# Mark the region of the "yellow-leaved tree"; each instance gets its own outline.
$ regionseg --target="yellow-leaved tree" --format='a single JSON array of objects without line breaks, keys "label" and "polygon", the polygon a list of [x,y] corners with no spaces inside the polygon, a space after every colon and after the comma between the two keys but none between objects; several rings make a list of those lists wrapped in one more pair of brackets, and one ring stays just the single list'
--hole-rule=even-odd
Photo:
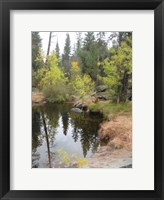
[{"label": "yellow-leaved tree", "polygon": [[74,61],[71,64],[71,71],[70,69],[71,77],[71,86],[73,94],[74,94],[82,98],[87,95],[89,95],[93,93],[94,89],[94,83],[91,78],[88,74],[81,74],[81,71],[78,65],[78,62]]},{"label": "yellow-leaved tree", "polygon": [[66,85],[68,80],[67,79],[64,75],[63,71],[62,70],[58,65],[58,59],[54,51],[52,54],[47,57],[46,66],[38,71],[38,76],[40,77],[40,81],[39,86],[41,90],[42,90],[46,97],[49,102],[61,102],[66,100],[67,98],[67,92]]},{"label": "yellow-leaved tree", "polygon": [[119,47],[117,48],[113,48],[113,46],[110,50],[110,54],[113,56],[107,58],[101,63],[104,67],[104,70],[105,76],[102,77],[100,75],[99,78],[104,84],[108,85],[110,92],[111,95],[113,100],[118,102],[124,102],[128,99],[129,95],[129,91],[131,90],[132,86],[132,38],[130,37],[126,37],[121,43]]}]

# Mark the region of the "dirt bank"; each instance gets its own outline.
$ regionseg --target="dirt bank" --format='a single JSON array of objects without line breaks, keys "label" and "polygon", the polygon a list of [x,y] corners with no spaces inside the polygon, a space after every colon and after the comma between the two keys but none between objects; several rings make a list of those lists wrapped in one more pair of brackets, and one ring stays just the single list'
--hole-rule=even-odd
[{"label": "dirt bank", "polygon": [[32,103],[35,104],[41,104],[45,101],[45,97],[42,92],[38,92],[40,91],[36,92],[32,92]]},{"label": "dirt bank", "polygon": [[101,124],[101,126],[99,130],[99,134],[100,140],[107,142],[107,145],[111,147],[113,149],[124,149],[131,150],[132,142],[132,116],[129,112],[128,114],[120,114],[116,116],[112,117],[111,117],[110,121],[105,122]]},{"label": "dirt bank", "polygon": [[107,145],[105,146],[99,147],[98,151],[90,158],[88,160],[88,167],[91,168],[128,168],[132,167],[132,118],[131,114],[120,114],[110,119],[110,121],[105,121],[107,122],[102,123],[100,128],[99,133],[100,140],[105,141]]}]

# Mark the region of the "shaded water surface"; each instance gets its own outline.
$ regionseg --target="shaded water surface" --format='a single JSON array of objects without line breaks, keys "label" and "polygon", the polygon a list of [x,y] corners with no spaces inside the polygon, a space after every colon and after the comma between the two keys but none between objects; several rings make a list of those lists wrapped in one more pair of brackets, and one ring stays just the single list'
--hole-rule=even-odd
[{"label": "shaded water surface", "polygon": [[32,112],[32,167],[35,168],[61,167],[66,167],[60,161],[57,155],[58,151],[62,150],[67,156],[75,155],[79,158],[86,158],[90,157],[97,149],[99,145],[98,132],[99,126],[103,119],[99,116],[92,116],[86,113],[82,113],[78,114],[69,112],[73,105],[66,103],[64,104],[50,104],[42,106],[37,106],[33,107]]}]

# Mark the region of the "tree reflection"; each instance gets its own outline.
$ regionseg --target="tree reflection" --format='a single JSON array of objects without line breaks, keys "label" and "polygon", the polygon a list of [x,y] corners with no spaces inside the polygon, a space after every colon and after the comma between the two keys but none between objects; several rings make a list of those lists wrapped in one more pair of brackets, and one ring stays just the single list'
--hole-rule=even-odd
[{"label": "tree reflection", "polygon": [[[47,104],[42,106],[33,107],[32,118],[32,149],[33,147],[32,155],[32,159],[33,167],[41,167],[45,166],[45,162],[46,160],[46,166],[50,167],[54,167],[56,157],[56,145],[61,145],[59,140],[56,144],[55,138],[58,138],[56,134],[64,134],[66,137],[68,134],[68,139],[69,139],[71,134],[73,141],[79,145],[79,141],[81,143],[80,152],[82,146],[83,156],[86,157],[89,151],[95,152],[99,144],[98,133],[99,125],[102,121],[102,118],[93,116],[89,116],[89,114],[83,114],[85,113],[78,114],[69,112],[72,106],[68,104]],[[40,145],[44,145],[41,149],[37,150]],[[46,155],[45,161],[44,159],[45,154]],[[59,130],[64,132],[58,132]],[[41,159],[41,164],[39,160],[39,159]],[[67,142],[67,141],[65,139],[63,140]],[[68,144],[70,141],[68,140]],[[42,158],[39,157],[42,156]],[[71,145],[70,148],[71,150]],[[76,153],[78,152],[73,152]]]},{"label": "tree reflection", "polygon": [[50,148],[49,141],[49,137],[47,129],[46,121],[45,120],[44,113],[42,112],[41,114],[43,122],[43,125],[45,133],[47,147],[48,157],[49,165],[50,169],[52,167],[51,160]]},{"label": "tree reflection", "polygon": [[42,124],[44,132],[45,139],[47,148],[48,162],[49,167],[51,168],[52,166],[52,161],[54,153],[51,150],[52,147],[54,147],[55,137],[56,133],[56,129],[58,126],[59,117],[59,113],[58,109],[52,109],[51,105],[46,106],[48,107],[42,107],[40,110],[43,124],[42,122]]},{"label": "tree reflection", "polygon": [[79,138],[80,130],[76,127],[74,127],[72,134],[72,138],[73,138],[75,142],[77,142]]},{"label": "tree reflection", "polygon": [[64,135],[67,135],[67,131],[69,123],[68,120],[69,122],[69,117],[67,112],[63,112],[65,113],[61,113],[62,119],[63,128],[64,132],[63,130]]},{"label": "tree reflection", "polygon": [[63,132],[63,133],[66,137],[67,133],[69,124],[69,111],[71,107],[71,105],[65,104],[59,104],[59,106],[58,106],[60,114],[62,118]]},{"label": "tree reflection", "polygon": [[93,153],[96,151],[99,145],[98,133],[99,125],[102,121],[102,118],[94,116],[90,117],[89,114],[81,114],[71,113],[71,123],[73,127],[74,125],[74,130],[72,134],[72,136],[75,142],[80,138],[80,141],[82,145],[83,153],[84,157],[88,156],[87,155],[87,152],[91,149]]},{"label": "tree reflection", "polygon": [[[35,145],[37,149],[38,145],[39,146],[37,141],[38,137],[36,139],[35,129],[39,130],[40,137],[42,134],[43,139],[45,139],[47,149],[47,153],[48,163],[47,163],[49,167],[52,167],[52,159],[54,159],[54,152],[51,151],[51,148],[53,148],[55,144],[55,136],[57,132],[56,130],[59,125],[59,117],[62,116],[63,132],[66,136],[69,123],[69,118],[67,110],[69,111],[68,107],[65,106],[60,104],[56,105],[56,106],[52,104],[48,104],[45,106],[40,106],[33,108],[33,112],[36,113],[37,111],[37,120],[39,120],[39,125],[33,116],[33,136],[35,139],[34,141],[33,139],[32,145]],[[36,154],[34,155],[33,153],[32,158],[33,156],[33,160],[35,156],[36,158]]]},{"label": "tree reflection", "polygon": [[40,118],[40,114],[38,110],[37,109],[33,109],[32,112],[32,167],[33,167],[37,168],[39,165],[38,161],[40,157],[40,155],[41,154],[37,153],[37,147],[41,145],[42,143],[42,138],[40,136],[41,133],[40,129],[41,123]]}]

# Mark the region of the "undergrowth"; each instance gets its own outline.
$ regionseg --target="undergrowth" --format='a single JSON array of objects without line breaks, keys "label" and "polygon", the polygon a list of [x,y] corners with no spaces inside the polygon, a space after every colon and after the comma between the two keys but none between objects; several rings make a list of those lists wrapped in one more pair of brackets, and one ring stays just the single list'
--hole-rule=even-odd
[{"label": "undergrowth", "polygon": [[109,115],[113,115],[112,116],[119,114],[128,113],[132,111],[132,104],[131,102],[123,103],[118,103],[120,104],[109,102],[110,101],[106,101],[104,102],[100,102],[94,103],[89,105],[89,109],[92,110],[99,110],[103,113],[104,117],[104,118],[108,118]]}]

